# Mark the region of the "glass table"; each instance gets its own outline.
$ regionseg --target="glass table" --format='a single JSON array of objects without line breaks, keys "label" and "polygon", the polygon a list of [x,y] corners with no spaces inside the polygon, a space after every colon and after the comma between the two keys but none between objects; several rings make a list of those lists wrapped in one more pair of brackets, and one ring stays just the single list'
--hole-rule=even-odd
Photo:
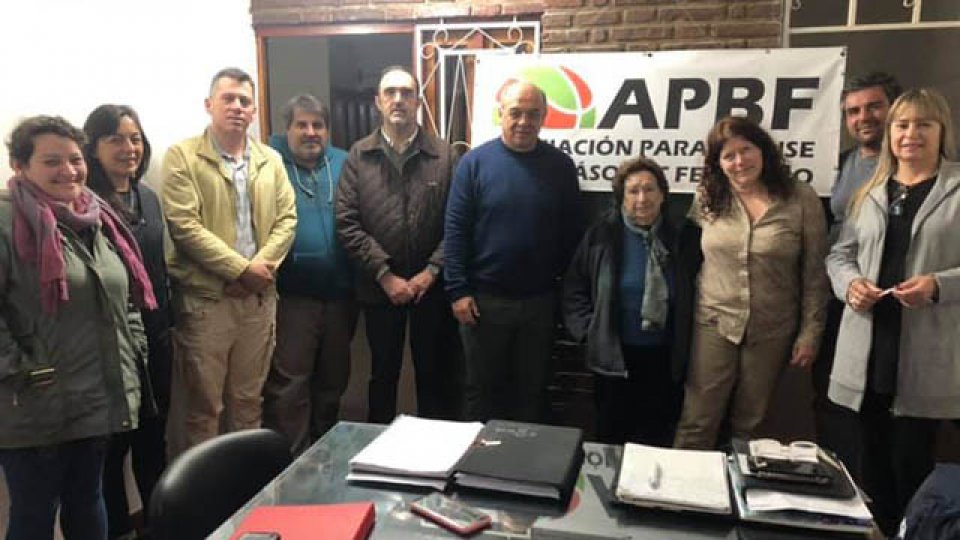
[{"label": "glass table", "polygon": [[[653,540],[712,540],[716,539],[769,540],[801,540],[836,536],[818,531],[811,533],[737,523],[732,517],[717,517],[648,510],[611,503],[610,488],[621,453],[621,447],[585,442],[585,460],[567,508],[528,498],[456,490],[455,497],[491,515],[494,524],[481,534],[470,537],[533,539],[574,538]],[[347,483],[345,478],[349,468],[348,461],[378,435],[386,426],[341,421],[207,538],[214,540],[227,540],[249,511],[257,506],[321,504],[372,501],[376,509],[376,521],[370,539],[458,538],[455,534],[437,526],[409,511],[409,503],[431,491],[413,487]]]}]

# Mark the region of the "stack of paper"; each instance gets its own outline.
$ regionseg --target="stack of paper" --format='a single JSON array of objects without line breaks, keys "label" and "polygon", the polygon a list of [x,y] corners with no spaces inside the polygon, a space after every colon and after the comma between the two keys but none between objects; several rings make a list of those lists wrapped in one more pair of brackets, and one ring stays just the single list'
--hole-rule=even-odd
[{"label": "stack of paper", "polygon": [[347,476],[347,481],[363,481],[428,486],[443,491],[454,467],[475,440],[483,425],[478,422],[460,422],[426,419],[401,415],[380,435],[350,460],[350,471]]},{"label": "stack of paper", "polygon": [[642,506],[723,514],[730,514],[732,510],[729,495],[727,476],[726,456],[722,452],[670,449],[627,443],[625,448],[615,494],[619,501]]},{"label": "stack of paper", "polygon": [[[775,524],[793,527],[856,533],[866,533],[872,529],[872,516],[859,493],[855,489],[852,497],[838,498],[785,492],[771,489],[751,488],[744,484],[744,471],[748,470],[747,458],[745,454],[734,453],[731,457],[730,466],[730,477],[738,512],[741,520]],[[843,468],[846,481],[853,483],[847,470]]]}]

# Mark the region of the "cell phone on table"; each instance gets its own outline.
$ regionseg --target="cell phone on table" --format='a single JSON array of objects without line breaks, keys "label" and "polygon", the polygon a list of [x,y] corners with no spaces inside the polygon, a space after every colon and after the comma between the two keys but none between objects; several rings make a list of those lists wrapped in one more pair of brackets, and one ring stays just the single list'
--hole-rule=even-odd
[{"label": "cell phone on table", "polygon": [[769,460],[755,456],[748,456],[750,469],[758,478],[765,479],[807,484],[826,485],[830,484],[832,480],[830,476],[824,473],[822,467],[816,463]]},{"label": "cell phone on table", "polygon": [[468,535],[491,525],[490,516],[476,509],[449,497],[439,492],[434,492],[411,503],[410,507],[412,511],[452,531],[462,535]]},{"label": "cell phone on table", "polygon": [[276,532],[244,532],[237,540],[281,540],[281,535]]}]

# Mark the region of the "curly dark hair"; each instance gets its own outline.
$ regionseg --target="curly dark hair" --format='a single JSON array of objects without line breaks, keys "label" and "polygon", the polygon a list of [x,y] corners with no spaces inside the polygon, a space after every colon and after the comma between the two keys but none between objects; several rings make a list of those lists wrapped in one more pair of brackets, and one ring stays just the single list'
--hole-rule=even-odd
[{"label": "curly dark hair", "polygon": [[616,174],[611,183],[614,199],[616,204],[616,208],[620,208],[623,204],[626,179],[633,174],[641,172],[648,172],[653,175],[660,190],[665,203],[669,194],[669,185],[662,168],[652,159],[641,156],[622,162],[619,167]]},{"label": "curly dark hair", "polygon": [[84,146],[86,139],[84,132],[62,117],[58,116],[39,115],[24,119],[13,129],[7,142],[8,153],[11,161],[26,165],[34,153],[35,147],[35,137],[46,134],[52,134],[73,140],[80,148]]},{"label": "curly dark hair", "polygon": [[706,144],[707,148],[704,164],[704,177],[698,189],[704,217],[713,218],[726,215],[731,209],[732,192],[729,181],[720,165],[720,155],[725,144],[733,138],[739,137],[757,146],[761,151],[763,165],[760,180],[771,197],[783,199],[789,198],[793,194],[794,184],[787,166],[777,145],[768,133],[754,121],[745,117],[731,116],[719,120],[711,129],[707,136]]}]

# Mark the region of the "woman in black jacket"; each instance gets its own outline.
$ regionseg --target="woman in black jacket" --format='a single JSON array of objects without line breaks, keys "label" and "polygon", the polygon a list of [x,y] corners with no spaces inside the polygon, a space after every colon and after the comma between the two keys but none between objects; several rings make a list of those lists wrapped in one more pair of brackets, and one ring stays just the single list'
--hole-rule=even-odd
[{"label": "woman in black jacket", "polygon": [[586,342],[586,364],[595,374],[598,441],[616,444],[631,442],[667,446],[671,444],[682,398],[681,378],[685,370],[693,283],[696,275],[699,242],[686,239],[699,231],[687,221],[680,228],[668,222],[663,213],[669,189],[664,173],[654,161],[641,157],[622,163],[612,183],[615,206],[588,231],[579,246],[565,278],[563,308],[566,327],[577,340]]},{"label": "woman in black jacket", "polygon": [[142,313],[149,351],[145,369],[141,374],[141,385],[144,390],[140,416],[140,427],[134,431],[114,435],[109,444],[104,474],[104,497],[106,502],[110,539],[122,536],[132,529],[123,478],[123,460],[128,450],[132,451],[132,465],[143,507],[148,508],[150,494],[165,466],[165,444],[164,431],[169,401],[172,354],[170,335],[171,322],[168,298],[167,276],[164,258],[164,223],[157,195],[140,181],[149,166],[151,150],[136,112],[128,106],[105,104],[92,111],[83,126],[88,139],[84,152],[89,168],[88,185],[124,219],[137,241],[158,303],[158,309]]}]

